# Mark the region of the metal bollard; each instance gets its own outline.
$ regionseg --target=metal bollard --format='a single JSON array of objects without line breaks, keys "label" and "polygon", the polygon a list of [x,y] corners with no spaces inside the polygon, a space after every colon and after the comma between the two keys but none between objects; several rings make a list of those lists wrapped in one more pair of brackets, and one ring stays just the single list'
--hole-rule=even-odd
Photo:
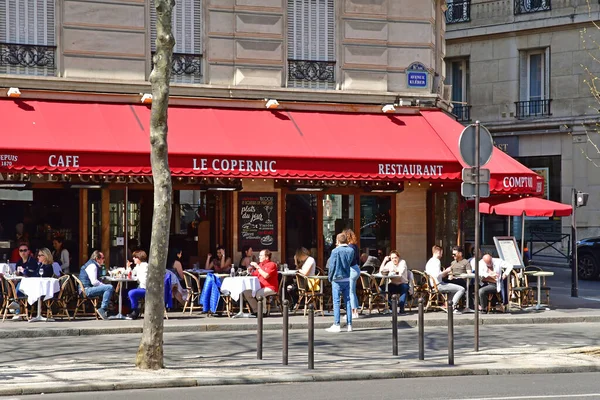
[{"label": "metal bollard", "polygon": [[419,298],[418,305],[418,332],[419,340],[418,338],[419,352],[419,360],[424,360],[424,311],[423,298]]},{"label": "metal bollard", "polygon": [[282,364],[284,365],[288,365],[288,345],[289,341],[288,337],[289,329],[289,302],[287,299],[283,301],[283,333]]},{"label": "metal bollard", "polygon": [[258,303],[257,320],[257,359],[262,361],[263,333],[263,304],[262,300],[263,300],[262,296],[258,296],[257,299]]},{"label": "metal bollard", "polygon": [[398,355],[398,314],[397,310],[398,304],[398,297],[395,293],[392,297],[392,347],[393,355],[396,356]]},{"label": "metal bollard", "polygon": [[454,340],[453,317],[453,303],[450,299],[447,306],[448,322],[448,365],[454,365]]},{"label": "metal bollard", "polygon": [[308,313],[308,369],[314,369],[314,306],[310,303]]}]

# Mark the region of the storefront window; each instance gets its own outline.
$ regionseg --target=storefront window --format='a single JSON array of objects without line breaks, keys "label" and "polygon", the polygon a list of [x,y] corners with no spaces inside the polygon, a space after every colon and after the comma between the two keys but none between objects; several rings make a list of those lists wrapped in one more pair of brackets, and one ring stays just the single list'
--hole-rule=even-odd
[{"label": "storefront window", "polygon": [[370,255],[377,256],[377,249],[384,250],[384,254],[388,254],[391,250],[391,197],[387,196],[360,196],[360,243],[361,253],[366,253]]},{"label": "storefront window", "polygon": [[354,195],[343,195],[327,194],[323,196],[323,234],[324,246],[323,250],[324,258],[324,265],[326,265],[331,251],[335,248],[336,242],[336,235],[344,230],[348,228],[355,229],[354,224]]},{"label": "storefront window", "polygon": [[313,257],[317,260],[317,227],[317,196],[313,194],[288,194],[286,197],[286,209],[285,216],[286,220],[285,227],[286,231],[285,234],[286,262],[292,269],[294,264],[294,254],[299,247],[304,247],[308,249]]},{"label": "storefront window", "polygon": [[[442,261],[442,265],[449,265],[452,260],[451,254],[451,250],[453,246],[457,245],[459,229],[459,221],[457,217],[459,206],[459,194],[455,192],[434,192],[433,197],[434,223],[435,229],[434,244],[441,246],[444,251]],[[428,248],[428,257],[431,257],[431,252]]]}]

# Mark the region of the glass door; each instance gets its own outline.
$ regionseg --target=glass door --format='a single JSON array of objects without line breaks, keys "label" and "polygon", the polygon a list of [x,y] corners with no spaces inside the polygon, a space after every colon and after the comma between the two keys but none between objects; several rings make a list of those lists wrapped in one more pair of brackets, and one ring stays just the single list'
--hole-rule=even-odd
[{"label": "glass door", "polygon": [[332,251],[336,245],[336,235],[344,230],[348,228],[355,229],[354,222],[355,208],[354,195],[325,194],[322,201],[323,213],[323,222],[322,226],[323,232],[323,266],[327,267],[327,262]]},{"label": "glass door", "polygon": [[392,200],[391,196],[364,195],[360,197],[360,244],[361,254],[365,253],[372,256],[378,256],[378,251],[382,251],[384,255],[388,255],[391,250],[391,229],[392,217],[391,212],[392,204]]},{"label": "glass door", "polygon": [[297,249],[303,247],[309,250],[313,258],[317,259],[317,242],[318,235],[317,212],[317,195],[313,194],[286,194],[285,229],[285,261],[291,269],[295,268],[294,263],[294,256]]}]

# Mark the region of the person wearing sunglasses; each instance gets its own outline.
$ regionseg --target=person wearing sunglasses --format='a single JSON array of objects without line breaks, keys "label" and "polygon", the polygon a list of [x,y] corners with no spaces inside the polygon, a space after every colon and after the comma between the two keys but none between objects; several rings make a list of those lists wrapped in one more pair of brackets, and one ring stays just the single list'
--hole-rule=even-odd
[{"label": "person wearing sunglasses", "polygon": [[91,298],[100,297],[102,298],[101,307],[96,310],[96,312],[100,318],[104,320],[108,319],[108,312],[109,302],[113,294],[114,290],[113,286],[109,284],[102,284],[98,279],[98,271],[100,270],[105,258],[102,252],[95,250],[92,254],[88,262],[81,267],[79,278],[83,285],[87,296]]},{"label": "person wearing sunglasses", "polygon": [[18,250],[20,258],[16,264],[16,274],[20,276],[34,277],[39,276],[38,269],[39,271],[38,264],[36,258],[32,256],[27,242],[22,242],[19,246]]},{"label": "person wearing sunglasses", "polygon": [[53,258],[51,253],[48,248],[40,248],[37,253],[38,265],[36,273],[37,274],[33,276],[42,277],[53,277],[54,273],[53,264]]}]

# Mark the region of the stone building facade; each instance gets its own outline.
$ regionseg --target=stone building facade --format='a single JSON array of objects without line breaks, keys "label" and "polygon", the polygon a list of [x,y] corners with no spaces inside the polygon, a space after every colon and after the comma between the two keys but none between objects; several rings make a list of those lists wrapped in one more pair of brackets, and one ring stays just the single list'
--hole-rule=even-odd
[{"label": "stone building facade", "polygon": [[[452,99],[455,103],[454,112],[463,123],[479,120],[491,131],[497,146],[546,178],[546,196],[552,200],[570,204],[572,188],[590,193],[588,205],[578,210],[577,217],[580,238],[600,234],[600,171],[594,163],[599,164],[600,155],[588,138],[597,143],[598,104],[591,92],[588,83],[600,70],[598,61],[598,30],[592,23],[597,20],[600,9],[597,2],[582,0],[480,0],[463,1],[448,1],[446,17],[446,84],[452,84]],[[570,232],[570,218],[529,222],[532,231],[551,239]],[[504,223],[488,217],[489,226],[484,236],[489,240],[493,234],[502,233]],[[520,223],[518,219],[514,223],[515,232],[519,235]],[[566,249],[566,238],[562,244]]]}]

